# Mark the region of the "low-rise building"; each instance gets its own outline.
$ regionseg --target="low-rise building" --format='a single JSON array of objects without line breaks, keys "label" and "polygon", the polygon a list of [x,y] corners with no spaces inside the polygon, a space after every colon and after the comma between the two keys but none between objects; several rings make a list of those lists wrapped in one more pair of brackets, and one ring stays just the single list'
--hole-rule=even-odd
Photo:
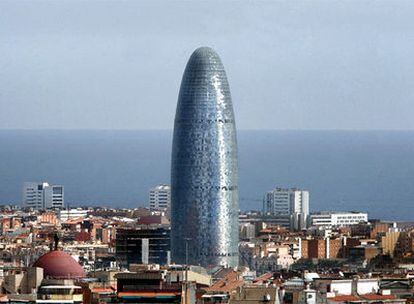
[{"label": "low-rise building", "polygon": [[87,217],[87,210],[85,210],[81,208],[74,208],[76,209],[71,209],[59,210],[58,215],[59,220],[62,222],[64,222],[68,220],[73,219],[83,218]]},{"label": "low-rise building", "polygon": [[334,239],[326,238],[324,239],[300,239],[301,257],[305,259],[334,259],[342,257],[343,241],[342,239]]},{"label": "low-rise building", "polygon": [[279,291],[278,287],[274,286],[249,286],[245,285],[247,286],[242,286],[237,289],[230,297],[229,304],[242,304],[259,303],[280,304],[279,295]]},{"label": "low-rise building", "polygon": [[361,212],[320,212],[322,213],[310,214],[310,222],[311,226],[322,227],[334,227],[349,226],[357,224],[363,222],[368,222],[368,214]]}]

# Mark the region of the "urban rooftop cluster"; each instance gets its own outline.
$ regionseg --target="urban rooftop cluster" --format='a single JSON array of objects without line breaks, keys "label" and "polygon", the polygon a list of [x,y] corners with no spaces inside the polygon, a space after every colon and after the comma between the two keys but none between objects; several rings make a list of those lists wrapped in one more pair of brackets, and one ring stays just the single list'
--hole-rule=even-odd
[{"label": "urban rooftop cluster", "polygon": [[[296,188],[276,188],[263,195],[263,211],[238,212],[238,267],[226,267],[226,265],[205,266],[174,263],[171,257],[171,189],[169,185],[159,185],[149,189],[147,206],[135,209],[98,208],[65,208],[64,187],[46,183],[25,183],[23,187],[23,206],[2,206],[0,210],[0,302],[62,303],[259,303],[265,299],[270,303],[405,303],[414,299],[414,227],[408,224],[368,220],[367,212],[309,212],[309,192]],[[43,199],[52,197],[56,186],[59,189],[56,194],[61,205],[57,207]],[[52,196],[43,194],[51,190]]]}]

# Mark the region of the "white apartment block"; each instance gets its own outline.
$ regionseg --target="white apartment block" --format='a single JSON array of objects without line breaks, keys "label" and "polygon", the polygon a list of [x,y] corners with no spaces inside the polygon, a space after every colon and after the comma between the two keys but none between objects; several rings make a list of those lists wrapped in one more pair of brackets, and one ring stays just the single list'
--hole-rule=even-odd
[{"label": "white apartment block", "polygon": [[68,209],[60,210],[58,214],[58,217],[61,222],[64,222],[70,219],[83,218],[87,217],[87,210],[81,209],[82,208],[78,208],[76,209]]},{"label": "white apartment block", "polygon": [[171,206],[171,187],[168,185],[158,185],[155,187],[150,189],[149,194],[149,200],[150,210],[153,211],[157,210],[158,211],[166,211],[168,214]]},{"label": "white apartment block", "polygon": [[333,227],[348,226],[357,224],[363,222],[368,222],[368,214],[360,212],[323,212],[319,213],[310,215],[311,226],[322,227]]},{"label": "white apartment block", "polygon": [[290,189],[281,188],[277,188],[273,190],[266,193],[264,200],[264,210],[265,214],[274,216],[279,215],[289,215],[291,218],[290,227],[296,230],[300,230],[306,228],[307,220],[309,212],[309,192],[307,191],[294,188]]},{"label": "white apartment block", "polygon": [[60,209],[64,207],[64,187],[60,185],[51,185],[46,182],[39,183],[35,182],[25,182],[23,186],[23,206],[31,208],[38,210],[49,209]]}]

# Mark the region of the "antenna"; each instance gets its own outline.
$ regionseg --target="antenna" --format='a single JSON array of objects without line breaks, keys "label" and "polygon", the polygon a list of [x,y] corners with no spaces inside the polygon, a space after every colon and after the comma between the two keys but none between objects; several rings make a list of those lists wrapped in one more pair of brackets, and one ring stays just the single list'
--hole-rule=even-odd
[{"label": "antenna", "polygon": [[57,251],[58,249],[59,237],[57,233],[55,233],[54,238],[54,250]]}]

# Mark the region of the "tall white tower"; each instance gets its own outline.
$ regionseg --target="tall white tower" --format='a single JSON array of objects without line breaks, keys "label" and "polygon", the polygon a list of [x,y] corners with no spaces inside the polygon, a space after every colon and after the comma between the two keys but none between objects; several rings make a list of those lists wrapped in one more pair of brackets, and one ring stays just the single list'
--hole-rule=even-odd
[{"label": "tall white tower", "polygon": [[49,209],[60,209],[64,207],[64,187],[60,185],[51,185],[46,182],[37,183],[39,182],[25,182],[23,186],[23,206],[26,207],[32,208],[36,210]]},{"label": "tall white tower", "polygon": [[153,211],[164,211],[168,213],[169,214],[170,213],[171,203],[171,187],[168,185],[161,184],[163,185],[158,185],[153,188],[150,189],[149,194],[149,200],[150,210]]},{"label": "tall white tower", "polygon": [[295,188],[290,189],[282,188],[277,188],[273,190],[266,193],[264,199],[264,210],[265,214],[272,215],[283,215],[290,216],[290,220],[291,226],[294,230],[300,230],[306,228],[308,215],[309,215],[309,192],[307,191]]}]

